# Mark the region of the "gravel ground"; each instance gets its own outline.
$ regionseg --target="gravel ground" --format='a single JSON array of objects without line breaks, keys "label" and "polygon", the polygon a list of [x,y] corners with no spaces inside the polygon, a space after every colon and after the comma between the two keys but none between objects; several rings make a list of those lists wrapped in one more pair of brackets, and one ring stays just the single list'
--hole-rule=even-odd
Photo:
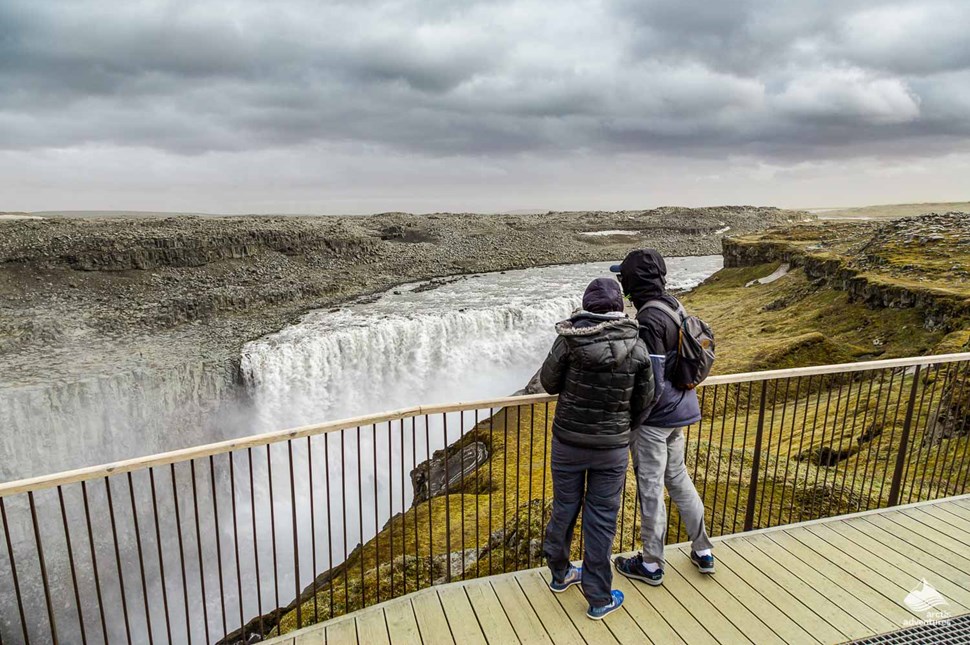
[{"label": "gravel ground", "polygon": [[[553,264],[621,259],[630,248],[652,246],[671,256],[720,253],[720,238],[808,217],[806,213],[754,207],[723,207],[698,209],[664,208],[647,211],[549,213],[540,215],[410,214],[391,213],[365,217],[209,217],[0,219],[0,387],[65,382],[132,369],[165,368],[187,361],[224,363],[236,359],[244,342],[277,330],[307,310],[326,307],[412,281],[457,274],[484,272]],[[582,235],[594,231],[637,231],[636,235]]]}]

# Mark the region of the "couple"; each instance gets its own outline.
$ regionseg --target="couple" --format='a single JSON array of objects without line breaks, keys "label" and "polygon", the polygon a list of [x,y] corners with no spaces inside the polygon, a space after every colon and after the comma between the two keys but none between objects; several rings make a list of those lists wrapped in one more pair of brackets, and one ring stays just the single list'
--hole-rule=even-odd
[{"label": "couple", "polygon": [[[589,604],[588,617],[598,620],[619,608],[623,601],[622,591],[612,590],[611,552],[630,450],[633,456],[642,515],[642,553],[630,558],[616,557],[615,566],[622,575],[656,586],[663,583],[664,537],[667,523],[664,495],[665,484],[687,528],[692,544],[691,559],[702,573],[714,573],[714,560],[704,521],[704,506],[686,470],[684,427],[701,420],[696,391],[675,386],[665,371],[671,357],[676,356],[681,330],[675,315],[686,316],[677,300],[666,294],[666,265],[661,255],[651,248],[631,252],[620,265],[612,267],[620,282],[599,277],[586,288],[582,309],[557,326],[558,337],[541,371],[541,382],[548,393],[560,394],[554,420],[552,453],[553,511],[545,535],[544,554],[552,573],[551,590],[561,592],[579,583]],[[569,556],[574,526],[582,507],[584,548],[582,568],[571,565]],[[635,321],[624,314],[624,294],[639,309]]]}]

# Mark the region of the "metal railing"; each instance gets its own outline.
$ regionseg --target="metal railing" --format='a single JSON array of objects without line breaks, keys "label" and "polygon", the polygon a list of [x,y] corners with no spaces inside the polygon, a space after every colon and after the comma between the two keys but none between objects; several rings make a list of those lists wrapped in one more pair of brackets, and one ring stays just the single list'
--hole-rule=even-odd
[{"label": "metal railing", "polygon": [[[541,565],[541,535],[553,498],[549,461],[555,397],[542,395],[406,410],[300,428],[0,485],[0,642],[240,642],[317,622],[438,583]],[[686,463],[706,506],[709,531],[717,535],[964,493],[970,471],[970,353],[713,377],[699,391],[704,420],[687,429]],[[634,476],[627,477],[614,547],[617,552],[638,549],[640,518]],[[687,539],[675,509],[668,509],[668,543]],[[581,531],[577,530],[573,556],[581,557]]]}]

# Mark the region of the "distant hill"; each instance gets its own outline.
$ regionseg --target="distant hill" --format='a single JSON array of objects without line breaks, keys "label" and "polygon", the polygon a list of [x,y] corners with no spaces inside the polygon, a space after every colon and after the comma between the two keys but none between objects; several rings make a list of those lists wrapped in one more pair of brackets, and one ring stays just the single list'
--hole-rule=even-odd
[{"label": "distant hill", "polygon": [[819,219],[825,220],[848,219],[895,219],[903,217],[920,215],[935,212],[965,212],[970,213],[970,202],[942,202],[940,203],[922,203],[878,205],[848,208],[815,208],[803,209],[817,215]]}]

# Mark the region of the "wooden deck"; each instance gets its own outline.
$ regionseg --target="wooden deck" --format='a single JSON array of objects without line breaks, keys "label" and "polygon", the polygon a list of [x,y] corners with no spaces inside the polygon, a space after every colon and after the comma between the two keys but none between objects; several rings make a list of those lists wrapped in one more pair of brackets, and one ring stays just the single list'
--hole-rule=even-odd
[{"label": "wooden deck", "polygon": [[438,586],[287,635],[272,642],[282,645],[339,644],[392,645],[543,643],[548,644],[639,643],[840,643],[909,627],[926,619],[928,614],[908,609],[903,599],[925,580],[949,603],[934,610],[954,617],[970,611],[970,495],[957,498],[821,520],[716,539],[717,574],[702,577],[688,559],[688,545],[670,545],[664,586],[656,588],[614,575],[614,586],[625,593],[624,607],[600,623],[585,618],[586,603],[578,587],[556,596],[547,589],[548,570],[537,569]]}]

